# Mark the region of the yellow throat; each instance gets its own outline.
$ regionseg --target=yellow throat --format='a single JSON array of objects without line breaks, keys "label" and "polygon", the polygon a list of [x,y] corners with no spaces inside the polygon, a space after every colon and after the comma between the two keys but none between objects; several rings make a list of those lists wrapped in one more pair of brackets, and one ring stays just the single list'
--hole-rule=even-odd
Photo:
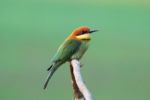
[{"label": "yellow throat", "polygon": [[76,36],[77,39],[82,40],[90,40],[91,39],[90,34],[84,34],[82,35]]}]

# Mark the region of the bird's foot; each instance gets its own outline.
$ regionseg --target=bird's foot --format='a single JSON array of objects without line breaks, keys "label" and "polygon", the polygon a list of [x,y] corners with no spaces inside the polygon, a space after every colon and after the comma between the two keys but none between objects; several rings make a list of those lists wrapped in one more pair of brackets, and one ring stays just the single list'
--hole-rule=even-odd
[{"label": "bird's foot", "polygon": [[82,68],[84,64],[82,62],[80,65],[81,69]]}]

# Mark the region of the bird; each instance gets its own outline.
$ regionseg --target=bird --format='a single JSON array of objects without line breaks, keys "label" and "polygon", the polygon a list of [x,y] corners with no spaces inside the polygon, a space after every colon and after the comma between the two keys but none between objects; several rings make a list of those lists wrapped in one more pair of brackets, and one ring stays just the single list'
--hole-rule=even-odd
[{"label": "bird", "polygon": [[63,64],[72,60],[73,59],[80,60],[86,51],[87,51],[91,38],[90,34],[99,31],[97,30],[89,30],[91,29],[87,26],[81,26],[72,31],[70,35],[66,38],[62,44],[61,44],[56,53],[52,58],[51,60],[51,64],[49,68],[47,69],[48,73],[47,78],[46,76],[46,81],[45,81],[43,89],[46,89],[47,86],[49,81],[53,75],[56,70]]}]

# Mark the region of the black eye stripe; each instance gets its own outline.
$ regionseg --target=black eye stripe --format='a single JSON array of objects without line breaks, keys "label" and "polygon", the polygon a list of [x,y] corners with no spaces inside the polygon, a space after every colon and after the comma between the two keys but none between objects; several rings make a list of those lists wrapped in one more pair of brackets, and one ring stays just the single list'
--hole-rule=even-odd
[{"label": "black eye stripe", "polygon": [[83,31],[82,31],[77,35],[82,35],[87,33],[89,32]]},{"label": "black eye stripe", "polygon": [[81,34],[83,34],[88,33],[86,31],[82,31]]}]

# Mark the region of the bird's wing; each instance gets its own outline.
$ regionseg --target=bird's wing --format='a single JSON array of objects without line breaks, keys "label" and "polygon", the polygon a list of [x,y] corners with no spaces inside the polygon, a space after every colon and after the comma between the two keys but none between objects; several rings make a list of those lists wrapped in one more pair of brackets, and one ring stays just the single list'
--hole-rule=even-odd
[{"label": "bird's wing", "polygon": [[81,44],[81,42],[77,40],[73,39],[72,40],[68,40],[63,43],[58,50],[53,60],[57,62],[58,61],[63,61],[64,62],[70,59],[73,54],[77,52]]},{"label": "bird's wing", "polygon": [[64,42],[58,50],[55,56],[54,56],[52,65],[47,69],[49,72],[48,77],[47,75],[46,81],[44,85],[44,89],[46,89],[47,86],[50,79],[59,66],[65,62],[71,59],[71,56],[75,53],[76,53],[79,48],[81,44],[81,42],[76,40],[68,40]]}]

